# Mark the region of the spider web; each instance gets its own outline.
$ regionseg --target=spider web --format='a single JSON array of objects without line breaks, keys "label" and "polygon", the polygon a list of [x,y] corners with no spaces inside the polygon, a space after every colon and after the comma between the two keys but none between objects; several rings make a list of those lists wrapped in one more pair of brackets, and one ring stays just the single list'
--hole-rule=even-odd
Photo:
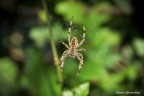
[{"label": "spider web", "polygon": [[[70,21],[66,21],[66,19],[59,16],[55,17],[57,18],[57,20],[61,25],[60,29],[58,30],[58,34],[60,37],[61,38],[67,38],[68,30],[68,29],[70,26]],[[82,36],[82,31],[83,33],[82,25],[80,24],[78,25],[74,23],[74,18],[73,21],[71,33],[71,37],[72,37],[78,33],[80,33],[81,35],[78,36],[83,37]],[[80,37],[78,37],[78,38],[79,38]]]},{"label": "spider web", "polygon": [[[68,43],[68,39],[67,41],[68,37],[68,29],[70,26],[70,21],[66,21],[66,19],[59,16],[55,17],[57,18],[57,20],[60,24],[61,25],[58,31],[58,36],[59,34],[60,38],[65,38],[60,40],[61,41],[58,41],[57,45],[60,46],[58,45],[62,46],[64,45],[60,44],[61,43],[59,42],[64,40],[65,43]],[[81,24],[76,24],[75,25],[74,20],[73,18],[73,23],[71,27],[72,28],[71,32],[70,36],[71,34],[71,39],[74,35],[75,36],[79,39],[82,39],[83,27],[84,26],[80,23]],[[76,71],[76,74],[75,75],[70,78],[72,79],[73,77],[73,79],[78,76],[80,72],[78,71],[80,70],[76,69],[75,70],[74,74]],[[67,75],[66,74],[63,69],[63,73],[62,71],[63,75]],[[61,52],[61,54],[60,57],[62,54]],[[63,51],[65,51],[64,49]],[[77,67],[78,69],[78,66]]]}]

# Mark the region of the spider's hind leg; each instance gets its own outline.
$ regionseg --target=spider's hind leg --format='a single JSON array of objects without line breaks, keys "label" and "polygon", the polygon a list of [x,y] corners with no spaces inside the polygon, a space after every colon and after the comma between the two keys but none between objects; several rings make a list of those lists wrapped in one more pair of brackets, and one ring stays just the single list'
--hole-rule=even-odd
[{"label": "spider's hind leg", "polygon": [[79,64],[78,73],[75,75],[78,76],[80,72],[83,67],[83,55],[79,53],[78,52],[76,56],[79,61]]},{"label": "spider's hind leg", "polygon": [[64,64],[64,62],[66,58],[69,54],[69,50],[65,50],[67,51],[64,51],[62,55],[60,61],[61,61],[60,65],[61,69],[61,72]]}]

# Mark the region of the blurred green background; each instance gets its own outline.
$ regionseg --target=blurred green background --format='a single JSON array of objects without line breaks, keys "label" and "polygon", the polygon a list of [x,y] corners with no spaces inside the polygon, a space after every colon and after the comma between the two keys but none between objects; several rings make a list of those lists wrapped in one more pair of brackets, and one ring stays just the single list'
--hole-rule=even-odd
[{"label": "blurred green background", "polygon": [[[80,73],[80,75],[75,78],[72,77],[76,75],[79,63],[77,59],[67,58],[63,70],[63,83],[61,87],[58,81],[58,77],[57,73],[56,68],[53,61],[52,50],[50,44],[49,35],[49,31],[47,26],[47,22],[46,13],[42,5],[41,0],[0,0],[0,96],[114,96],[119,94],[116,92],[123,92],[127,91],[132,92],[139,92],[139,94],[133,93],[134,94],[142,96],[143,92],[144,84],[144,39],[143,26],[139,21],[143,22],[143,16],[138,13],[142,12],[138,9],[136,0],[45,0],[49,12],[48,15],[50,19],[53,35],[57,49],[59,58],[66,49],[60,42],[61,41],[67,42],[67,35],[69,23],[72,16],[74,16],[73,25],[71,36],[76,36],[80,42],[83,31],[81,23],[82,21],[86,29],[86,42],[81,46],[87,50],[85,52],[81,52],[84,57],[84,66]],[[127,94],[120,94],[122,95],[131,96],[133,94]]]}]

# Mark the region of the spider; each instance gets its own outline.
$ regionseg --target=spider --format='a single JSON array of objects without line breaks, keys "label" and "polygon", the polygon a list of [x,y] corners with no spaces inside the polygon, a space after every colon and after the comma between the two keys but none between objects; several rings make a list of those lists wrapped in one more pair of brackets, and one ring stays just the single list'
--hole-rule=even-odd
[{"label": "spider", "polygon": [[84,32],[82,37],[82,41],[81,39],[80,43],[78,43],[77,37],[72,37],[72,40],[70,35],[72,28],[72,26],[73,16],[70,22],[70,24],[68,30],[68,44],[66,44],[66,43],[61,41],[61,43],[68,49],[64,51],[60,59],[61,63],[60,65],[61,69],[62,70],[64,63],[65,59],[68,57],[76,58],[75,57],[79,60],[79,69],[78,67],[79,73],[82,68],[83,66],[83,56],[80,52],[79,54],[79,51],[85,51],[85,49],[83,48],[78,49],[78,47],[84,43],[85,39],[85,28],[83,25],[83,30]]}]

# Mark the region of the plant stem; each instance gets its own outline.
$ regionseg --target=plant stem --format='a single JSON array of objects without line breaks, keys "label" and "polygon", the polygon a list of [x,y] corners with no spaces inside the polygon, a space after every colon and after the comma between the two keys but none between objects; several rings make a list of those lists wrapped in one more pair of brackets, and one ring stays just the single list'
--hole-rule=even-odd
[{"label": "plant stem", "polygon": [[48,26],[48,29],[50,33],[50,41],[53,55],[54,61],[55,66],[56,66],[58,78],[58,81],[60,81],[62,85],[62,77],[61,69],[59,65],[60,65],[59,56],[58,58],[57,50],[55,45],[55,41],[54,41],[52,29],[50,21],[49,14],[46,4],[45,0],[40,0],[42,1],[42,5],[46,13]]}]

